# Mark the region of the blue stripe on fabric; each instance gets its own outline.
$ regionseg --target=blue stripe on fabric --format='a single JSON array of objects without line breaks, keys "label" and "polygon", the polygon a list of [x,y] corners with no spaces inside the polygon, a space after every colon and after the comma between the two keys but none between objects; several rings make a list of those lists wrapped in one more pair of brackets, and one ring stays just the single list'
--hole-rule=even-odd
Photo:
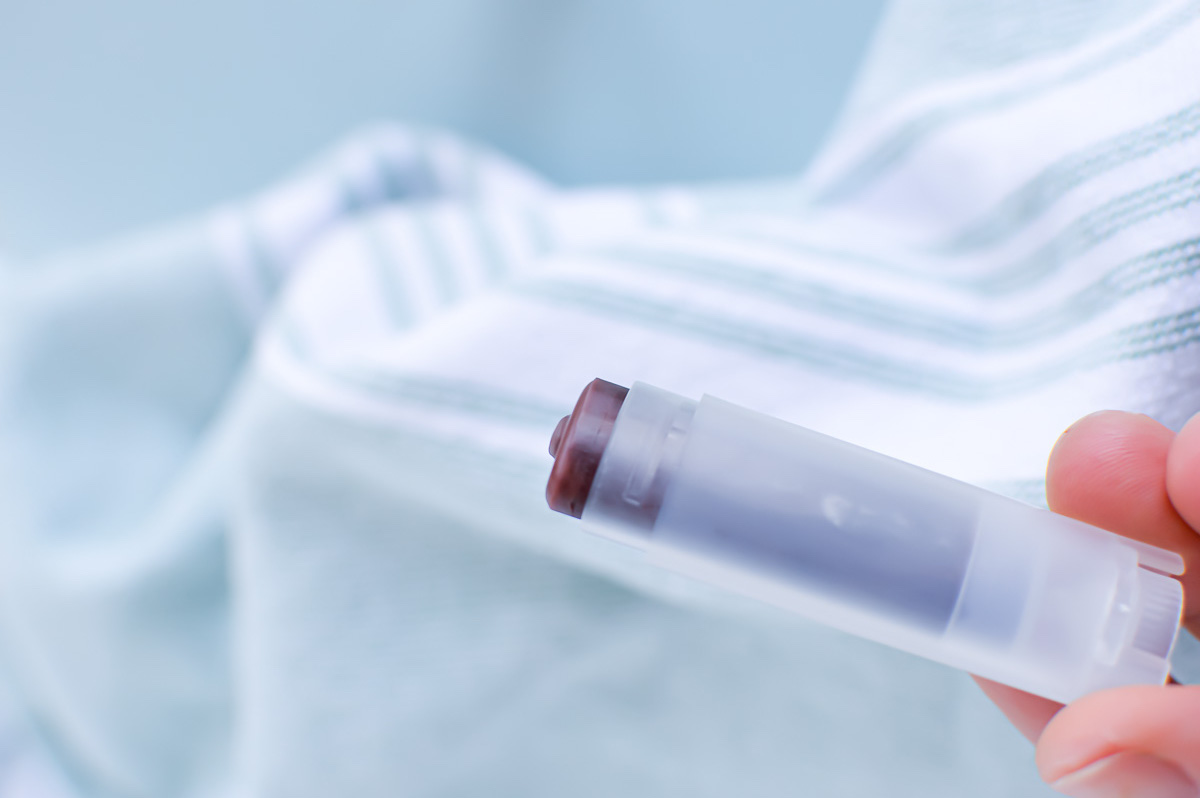
[{"label": "blue stripe on fabric", "polygon": [[[1141,223],[1187,208],[1200,201],[1200,166],[1142,187],[1112,199],[1081,214],[1035,252],[985,274],[961,275],[915,265],[918,260],[931,260],[926,254],[908,261],[889,260],[848,250],[839,250],[768,232],[749,230],[720,230],[720,235],[730,240],[769,246],[786,255],[804,254],[867,270],[884,271],[927,282],[976,292],[991,297],[1026,289],[1053,273],[1057,267]],[[935,257],[934,262],[947,260]]]},{"label": "blue stripe on fabric", "polygon": [[441,411],[450,411],[504,420],[521,427],[552,428],[570,408],[536,401],[528,397],[463,380],[404,374],[395,374],[358,368],[352,369],[341,368],[332,373],[340,380],[381,392]]},{"label": "blue stripe on fabric", "polygon": [[1036,220],[1068,193],[1101,175],[1136,160],[1148,157],[1176,144],[1182,143],[1200,134],[1200,103],[1194,103],[1153,123],[1108,139],[1087,149],[1069,154],[1044,169],[1040,173],[1000,201],[994,209],[934,250],[943,254],[953,254],[993,246],[1010,238]]},{"label": "blue stripe on fabric", "polygon": [[396,260],[383,231],[382,223],[385,216],[381,213],[373,213],[360,218],[352,226],[357,232],[368,260],[368,268],[375,276],[380,289],[380,299],[387,317],[394,328],[401,329],[411,326],[416,318],[415,309],[402,282],[401,264]]},{"label": "blue stripe on fabric", "polygon": [[986,324],[916,306],[872,298],[778,271],[746,265],[746,261],[623,247],[598,250],[596,254],[611,259],[614,267],[670,275],[693,283],[725,287],[755,298],[919,339],[935,341],[951,347],[969,349],[1015,347],[1072,329],[1142,290],[1200,272],[1200,239],[1194,238],[1122,263],[1054,308],[1006,323]]},{"label": "blue stripe on fabric", "polygon": [[1116,198],[1079,217],[1031,256],[993,273],[974,278],[973,282],[981,290],[988,293],[1004,292],[1026,287],[1053,273],[1056,267],[1065,261],[1075,258],[1138,224],[1190,206],[1200,200],[1200,168],[1195,168]]},{"label": "blue stripe on fabric", "polygon": [[483,261],[489,277],[494,282],[498,282],[512,270],[508,263],[493,227],[494,220],[479,207],[471,207],[465,211],[464,219],[474,233],[473,242]]},{"label": "blue stripe on fabric", "polygon": [[448,306],[459,296],[461,289],[455,278],[450,255],[440,233],[434,228],[432,215],[435,211],[431,208],[415,208],[406,211],[406,218],[415,234],[425,257],[426,265],[433,278],[441,305]]},{"label": "blue stripe on fabric", "polygon": [[897,167],[932,136],[952,124],[983,113],[997,110],[1028,100],[1095,74],[1121,65],[1125,62],[1150,51],[1180,32],[1200,15],[1200,3],[1193,2],[1129,41],[1122,42],[1103,53],[1090,58],[1059,76],[1014,89],[1004,90],[990,96],[975,97],[931,110],[902,124],[869,152],[857,160],[817,194],[815,201],[824,204],[843,202],[864,190],[881,177]]},{"label": "blue stripe on fabric", "polygon": [[1129,360],[1172,351],[1200,341],[1200,323],[1167,325],[1153,336],[1140,336],[1133,327],[1098,340],[1053,363],[1000,378],[968,377],[952,369],[938,368],[838,341],[797,333],[789,329],[647,299],[607,287],[561,279],[547,279],[520,286],[518,294],[557,305],[568,304],[590,313],[664,333],[793,363],[834,376],[882,385],[901,390],[963,400],[977,400],[1018,393],[1061,380],[1066,375],[1120,360]]}]

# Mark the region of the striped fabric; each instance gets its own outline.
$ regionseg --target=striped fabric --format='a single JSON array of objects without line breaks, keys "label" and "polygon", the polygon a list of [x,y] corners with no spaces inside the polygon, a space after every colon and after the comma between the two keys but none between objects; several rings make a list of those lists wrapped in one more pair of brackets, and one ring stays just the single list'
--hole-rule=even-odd
[{"label": "striped fabric", "polygon": [[614,543],[589,537],[544,506],[548,435],[588,379],[643,380],[692,397],[707,392],[1035,503],[1042,501],[1044,460],[1061,429],[1100,407],[1142,411],[1176,427],[1200,408],[1200,3],[985,2],[956,12],[951,2],[904,0],[890,18],[839,133],[806,175],[755,184],[561,191],[500,156],[443,132],[384,126],[356,136],[279,187],[192,224],[45,268],[6,275],[0,304],[0,645],[25,748],[36,752],[47,796],[628,795],[1000,796],[1050,794],[1038,782],[1028,747],[963,676],[656,571]]},{"label": "striped fabric", "polygon": [[[386,130],[353,141],[302,188],[290,187],[224,222],[238,255],[236,277],[252,298],[269,295],[290,267],[300,271],[274,307],[261,361],[281,378],[319,389],[324,400],[377,401],[398,420],[486,453],[544,470],[545,429],[590,376],[647,380],[687,394],[715,393],[961,477],[1036,495],[1044,458],[1058,432],[1077,416],[1104,406],[1144,410],[1175,426],[1200,407],[1189,395],[1190,345],[1200,328],[1191,277],[1200,261],[1200,92],[1191,80],[1200,6],[1178,3],[1074,49],[935,86],[903,98],[835,141],[805,179],[758,187],[557,193],[511,166],[450,139]],[[460,331],[444,318],[489,317]],[[307,190],[309,207],[288,209]]]}]

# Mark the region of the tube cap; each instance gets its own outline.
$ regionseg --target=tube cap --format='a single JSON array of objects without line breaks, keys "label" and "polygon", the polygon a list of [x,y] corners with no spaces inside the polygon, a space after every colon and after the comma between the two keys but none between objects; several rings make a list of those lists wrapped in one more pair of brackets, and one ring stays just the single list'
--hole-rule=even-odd
[{"label": "tube cap", "polygon": [[610,439],[616,418],[628,392],[627,388],[596,378],[582,392],[571,415],[563,418],[556,427],[548,449],[555,460],[547,486],[546,498],[551,509],[580,519],[601,458]]}]

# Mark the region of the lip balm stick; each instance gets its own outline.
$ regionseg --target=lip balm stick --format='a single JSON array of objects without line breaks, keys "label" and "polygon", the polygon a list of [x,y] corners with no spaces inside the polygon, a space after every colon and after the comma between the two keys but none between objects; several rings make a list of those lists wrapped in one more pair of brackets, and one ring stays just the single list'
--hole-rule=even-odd
[{"label": "lip balm stick", "polygon": [[654,563],[854,633],[1063,703],[1104,686],[1165,683],[1182,613],[1182,559],[1176,555],[705,395],[698,402],[637,382],[629,389],[596,379],[584,390],[572,414],[559,423],[549,448],[555,459],[546,495],[552,509],[581,519],[585,530],[641,549]]}]

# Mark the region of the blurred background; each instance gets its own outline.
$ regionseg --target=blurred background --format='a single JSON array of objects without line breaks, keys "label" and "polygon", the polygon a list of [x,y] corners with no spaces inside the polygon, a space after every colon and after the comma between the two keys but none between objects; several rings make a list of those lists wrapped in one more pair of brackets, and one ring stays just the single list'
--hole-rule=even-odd
[{"label": "blurred background", "polygon": [[831,125],[882,8],[882,0],[486,0],[211,0],[202,4],[128,0],[110,3],[63,0],[0,0],[0,253],[31,256],[171,219],[255,190],[357,126],[388,118],[441,125],[485,141],[565,184],[699,180],[764,176],[802,170]]}]

